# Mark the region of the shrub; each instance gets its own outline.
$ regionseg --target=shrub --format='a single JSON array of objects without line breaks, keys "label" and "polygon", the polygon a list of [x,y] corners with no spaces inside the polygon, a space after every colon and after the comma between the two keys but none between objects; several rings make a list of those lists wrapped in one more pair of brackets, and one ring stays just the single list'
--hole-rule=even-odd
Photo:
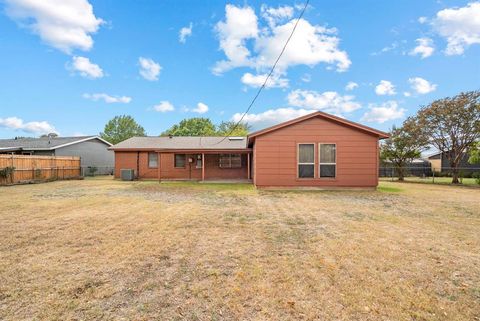
[{"label": "shrub", "polygon": [[475,178],[476,183],[480,185],[480,172],[476,172],[472,174],[472,177]]}]

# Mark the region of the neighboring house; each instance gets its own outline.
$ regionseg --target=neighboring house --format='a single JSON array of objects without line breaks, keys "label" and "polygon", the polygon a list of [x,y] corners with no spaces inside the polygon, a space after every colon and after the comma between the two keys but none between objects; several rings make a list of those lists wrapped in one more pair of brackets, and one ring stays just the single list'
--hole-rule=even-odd
[{"label": "neighboring house", "polygon": [[[405,169],[405,175],[410,175],[422,177],[423,176],[432,176],[432,167],[431,162],[425,159],[421,158],[417,158],[406,164]],[[381,161],[379,173],[380,177],[385,177],[396,176],[398,175],[396,167],[390,160]]]},{"label": "neighboring house", "polygon": [[[449,161],[446,153],[439,152],[432,155],[428,156],[428,160],[430,161],[432,170],[437,173],[450,173],[451,169]],[[470,164],[468,161],[469,157],[469,153],[463,153],[460,162],[458,166],[459,170],[465,174],[470,174],[474,172],[480,172],[480,164]]]},{"label": "neighboring house", "polygon": [[180,179],[185,180],[252,180],[256,187],[374,187],[378,184],[379,156],[378,141],[387,138],[389,134],[322,112],[315,112],[311,114],[250,134],[246,137],[133,137],[110,148],[115,151],[115,177],[120,177],[120,169],[134,169],[137,178],[146,178],[162,180]]},{"label": "neighboring house", "polygon": [[88,173],[88,167],[97,167],[97,174],[109,174],[113,172],[114,162],[114,153],[108,148],[113,145],[98,136],[83,136],[81,137],[52,137],[30,138],[0,139],[0,153],[31,155],[60,156],[79,156],[81,159],[81,165],[84,171]]}]

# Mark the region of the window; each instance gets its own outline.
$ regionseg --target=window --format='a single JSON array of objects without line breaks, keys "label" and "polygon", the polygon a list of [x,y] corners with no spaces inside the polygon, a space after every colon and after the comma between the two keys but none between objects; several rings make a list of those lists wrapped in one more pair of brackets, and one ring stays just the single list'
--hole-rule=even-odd
[{"label": "window", "polygon": [[315,158],[315,154],[314,150],[315,146],[314,144],[298,144],[298,178],[314,178]]},{"label": "window", "polygon": [[241,158],[241,154],[220,154],[219,161],[219,167],[222,168],[240,168],[242,167]]},{"label": "window", "polygon": [[196,168],[202,168],[202,155],[196,155]]},{"label": "window", "polygon": [[148,167],[151,168],[157,168],[158,166],[158,154],[156,153],[150,152],[148,155]]},{"label": "window", "polygon": [[185,168],[186,155],[184,154],[175,154],[174,165],[175,168]]},{"label": "window", "polygon": [[319,144],[319,178],[336,178],[336,144]]}]

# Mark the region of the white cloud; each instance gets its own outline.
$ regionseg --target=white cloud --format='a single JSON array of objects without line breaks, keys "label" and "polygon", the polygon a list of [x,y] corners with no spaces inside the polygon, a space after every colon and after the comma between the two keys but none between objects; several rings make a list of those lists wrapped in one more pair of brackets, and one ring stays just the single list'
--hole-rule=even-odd
[{"label": "white cloud", "polygon": [[[242,121],[249,124],[255,130],[273,125],[296,118],[310,113],[315,112],[313,110],[292,108],[285,108],[271,109],[261,113],[255,114],[246,114]],[[237,113],[233,115],[232,120],[236,122],[240,120],[243,114],[241,113]]]},{"label": "white cloud", "polygon": [[226,15],[225,22],[222,21],[218,22],[215,28],[220,42],[220,47],[226,55],[227,60],[219,61],[216,65],[213,70],[214,73],[219,74],[236,67],[243,66],[251,66],[252,64],[249,60],[250,52],[246,46],[246,40],[249,39],[256,38],[258,34],[257,16],[251,7],[237,7],[233,5],[227,4],[225,9],[226,11]]},{"label": "white cloud", "polygon": [[207,112],[208,112],[209,108],[207,105],[201,102],[200,102],[196,105],[198,106],[190,111],[201,114],[203,114]]},{"label": "white cloud", "polygon": [[406,97],[411,97],[411,93],[409,92],[405,92],[402,94]]},{"label": "white cloud", "polygon": [[361,121],[371,122],[382,123],[393,120],[403,118],[406,110],[402,108],[399,108],[397,101],[389,101],[379,106],[375,105],[370,105],[368,111],[362,116]]},{"label": "white cloud", "polygon": [[74,56],[71,63],[68,67],[71,71],[80,73],[79,74],[83,77],[94,79],[97,78],[102,78],[104,75],[104,73],[100,66],[91,62],[89,58],[77,56]]},{"label": "white cloud", "polygon": [[140,70],[139,71],[140,75],[145,79],[151,81],[157,81],[159,75],[162,68],[158,63],[149,58],[139,57]]},{"label": "white cloud", "polygon": [[168,101],[161,101],[160,103],[154,106],[153,107],[154,110],[160,112],[165,112],[174,111],[175,109],[173,105]]},{"label": "white cloud", "polygon": [[192,31],[193,25],[191,22],[188,27],[182,27],[179,32],[179,41],[182,43],[186,43],[186,39],[192,35]]},{"label": "white cloud", "polygon": [[350,81],[350,83],[349,81],[345,87],[345,90],[350,91],[356,89],[354,88],[358,88],[359,85],[355,82]]},{"label": "white cloud", "polygon": [[424,23],[428,22],[428,18],[424,16],[422,16],[418,18],[418,22],[421,24],[426,24]]},{"label": "white cloud", "polygon": [[267,21],[270,26],[273,26],[280,22],[284,21],[293,17],[294,12],[294,8],[290,6],[280,6],[276,8],[265,6],[267,5],[262,5],[261,8],[261,13],[263,18]]},{"label": "white cloud", "polygon": [[[265,81],[267,74],[254,75],[250,73],[246,73],[241,77],[241,82],[251,87],[257,88],[262,86]],[[267,82],[265,88],[272,88],[276,87],[281,88],[285,88],[289,86],[289,80],[285,78],[282,78],[278,75],[272,75]]]},{"label": "white cloud", "polygon": [[85,93],[84,95],[83,93],[83,98],[88,99],[95,101],[102,100],[106,103],[130,103],[132,99],[131,97],[125,96],[112,96],[105,93],[99,93],[91,94]]},{"label": "white cloud", "polygon": [[[297,19],[291,19],[289,7],[281,7],[276,9],[263,7],[263,18],[267,17],[268,26],[259,28],[258,18],[251,7],[238,7],[228,4],[226,8],[226,20],[218,22],[215,28],[220,42],[220,47],[227,59],[217,62],[212,71],[216,74],[220,74],[234,68],[241,67],[248,67],[253,68],[262,73],[266,72],[274,63],[291,33]],[[346,52],[338,48],[340,40],[337,36],[337,29],[310,24],[306,19],[300,19],[295,35],[292,38],[277,67],[280,73],[284,73],[290,67],[297,65],[303,65],[314,66],[319,63],[325,63],[336,66],[337,71],[346,71],[351,63]],[[289,20],[284,23],[277,23],[283,20]],[[252,43],[249,50],[249,40]]]},{"label": "white cloud", "polygon": [[17,130],[29,133],[37,134],[56,133],[55,128],[46,121],[41,121],[25,122],[21,119],[17,117],[9,117],[7,118],[0,118],[0,127],[6,128],[8,129]]},{"label": "white cloud", "polygon": [[302,81],[307,83],[311,81],[311,75],[307,73],[305,74],[301,77],[301,79]]},{"label": "white cloud", "polygon": [[97,32],[100,26],[104,21],[94,15],[92,5],[86,0],[66,0],[62,1],[56,0],[6,0],[6,12],[9,17],[30,29],[34,33],[40,36],[43,41],[49,45],[67,53],[71,53],[73,49],[78,49],[86,51],[91,49],[93,45],[93,41],[91,34]]},{"label": "white cloud", "polygon": [[459,55],[463,54],[466,48],[473,44],[480,44],[480,1],[475,2],[470,2],[466,7],[445,9],[438,12],[432,23],[435,31],[447,40],[447,47],[445,51],[446,55]]},{"label": "white cloud", "polygon": [[377,95],[394,95],[396,94],[395,87],[390,81],[385,80],[381,80],[379,84],[375,87],[375,91]]},{"label": "white cloud", "polygon": [[413,90],[420,94],[426,94],[432,92],[436,90],[437,86],[436,84],[432,84],[428,81],[424,79],[419,77],[414,77],[416,78],[410,78],[409,81]]},{"label": "white cloud", "polygon": [[342,96],[336,92],[330,91],[320,93],[315,91],[299,90],[294,90],[288,94],[287,98],[289,105],[314,110],[320,110],[338,115],[344,113],[348,113],[361,108],[361,105],[354,100],[355,97],[347,95]]},{"label": "white cloud", "polygon": [[429,57],[432,55],[435,49],[433,46],[433,40],[429,38],[418,38],[417,40],[416,38],[417,45],[409,54],[413,56],[417,55],[421,55],[422,60],[423,59]]}]

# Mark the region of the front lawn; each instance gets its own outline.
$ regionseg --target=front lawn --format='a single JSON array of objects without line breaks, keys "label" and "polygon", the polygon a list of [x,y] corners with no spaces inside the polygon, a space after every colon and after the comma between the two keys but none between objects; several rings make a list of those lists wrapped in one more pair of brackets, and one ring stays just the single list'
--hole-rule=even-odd
[{"label": "front lawn", "polygon": [[127,182],[96,178],[79,181],[65,181],[0,188],[0,320],[376,320],[475,320],[480,314],[480,189],[438,185],[382,182],[378,191],[257,191],[249,185],[224,185],[189,183]]}]

